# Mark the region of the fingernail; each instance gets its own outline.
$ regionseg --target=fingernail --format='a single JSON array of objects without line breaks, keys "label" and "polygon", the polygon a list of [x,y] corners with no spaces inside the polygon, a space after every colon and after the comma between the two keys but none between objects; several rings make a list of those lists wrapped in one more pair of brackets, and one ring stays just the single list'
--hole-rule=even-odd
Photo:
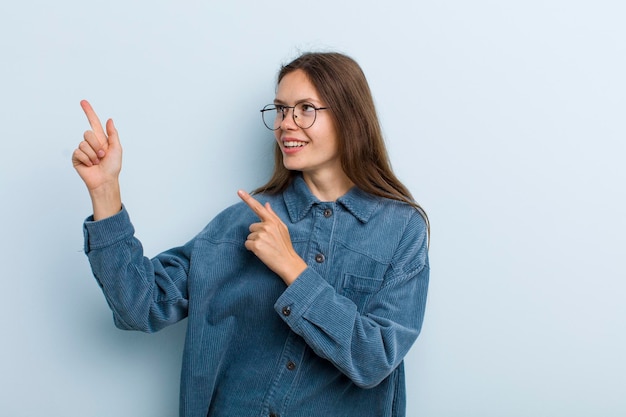
[{"label": "fingernail", "polygon": [[103,158],[105,156],[105,152],[103,150],[99,150],[97,153],[97,154],[99,158]]}]

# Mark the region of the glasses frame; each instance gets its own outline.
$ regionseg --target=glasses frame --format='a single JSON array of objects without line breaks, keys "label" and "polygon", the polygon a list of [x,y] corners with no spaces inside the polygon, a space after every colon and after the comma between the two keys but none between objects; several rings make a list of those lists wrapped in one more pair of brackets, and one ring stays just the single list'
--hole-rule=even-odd
[{"label": "glasses frame", "polygon": [[[304,130],[308,129],[313,126],[316,121],[317,117],[317,112],[321,110],[326,110],[330,107],[315,107],[312,103],[306,102],[300,102],[293,106],[289,106],[280,104],[268,104],[263,107],[260,111],[262,116],[263,123],[268,130],[275,131],[281,128],[279,127],[285,119],[287,112],[291,109],[292,118],[296,126]],[[295,114],[295,108],[302,105],[308,105],[315,110],[315,114],[312,123],[307,127],[303,127],[298,123],[297,118]],[[278,117],[278,113],[280,107],[281,108],[282,120],[278,123],[278,127],[273,128],[268,125],[265,120],[265,112],[272,111],[276,111],[277,115],[274,123],[274,125]]]}]

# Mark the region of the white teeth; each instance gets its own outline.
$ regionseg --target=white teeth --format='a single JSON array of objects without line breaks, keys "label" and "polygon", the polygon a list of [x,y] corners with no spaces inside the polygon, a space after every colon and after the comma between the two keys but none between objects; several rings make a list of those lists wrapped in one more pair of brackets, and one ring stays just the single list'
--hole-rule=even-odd
[{"label": "white teeth", "polygon": [[305,146],[306,143],[305,142],[293,141],[287,141],[283,142],[283,145],[288,148],[296,147],[300,147]]}]

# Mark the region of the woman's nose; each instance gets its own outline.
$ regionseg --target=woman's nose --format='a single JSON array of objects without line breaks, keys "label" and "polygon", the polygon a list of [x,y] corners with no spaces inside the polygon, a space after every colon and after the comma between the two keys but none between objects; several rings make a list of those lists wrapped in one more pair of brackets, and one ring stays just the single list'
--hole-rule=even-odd
[{"label": "woman's nose", "polygon": [[[282,118],[282,120],[280,124],[280,128],[284,130],[293,130],[298,128],[298,126],[295,122],[295,109],[290,107],[287,107],[283,109]],[[292,111],[291,116],[291,118],[289,114],[290,109]]]}]

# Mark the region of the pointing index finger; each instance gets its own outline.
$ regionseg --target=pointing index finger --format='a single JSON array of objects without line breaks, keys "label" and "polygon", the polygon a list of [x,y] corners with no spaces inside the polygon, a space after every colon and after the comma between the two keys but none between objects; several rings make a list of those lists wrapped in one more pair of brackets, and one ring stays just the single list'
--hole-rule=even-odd
[{"label": "pointing index finger", "polygon": [[104,140],[106,142],[107,137],[105,133],[101,123],[97,115],[90,104],[87,100],[81,100],[80,104],[87,118],[92,129],[97,136],[100,140]]},{"label": "pointing index finger", "polygon": [[243,190],[239,190],[237,193],[240,198],[249,206],[262,221],[268,220],[270,216],[266,208],[262,205],[248,193]]}]

